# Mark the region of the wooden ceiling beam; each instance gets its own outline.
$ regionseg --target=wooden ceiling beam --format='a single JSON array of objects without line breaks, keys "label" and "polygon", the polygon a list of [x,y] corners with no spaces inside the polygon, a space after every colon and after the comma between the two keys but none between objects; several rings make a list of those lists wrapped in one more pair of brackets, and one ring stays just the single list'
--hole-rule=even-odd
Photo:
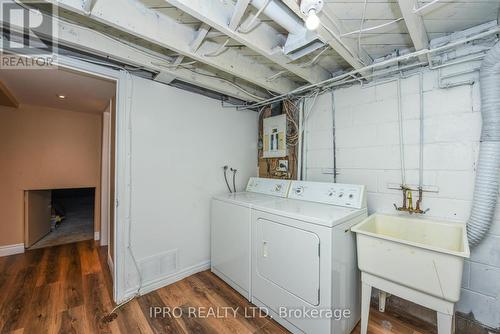
[{"label": "wooden ceiling beam", "polygon": [[[424,22],[422,17],[414,12],[417,4],[417,0],[398,0],[399,6],[405,22],[408,31],[416,51],[428,48],[429,44],[428,34],[425,27]],[[427,56],[423,55],[418,58],[422,61],[425,61]]]},{"label": "wooden ceiling beam", "polygon": [[[351,39],[341,39],[340,35],[342,31],[338,30],[343,27],[342,23],[326,5],[318,15],[321,20],[321,24],[317,31],[318,34],[322,41],[326,43],[336,52],[349,64],[355,69],[360,69],[372,63],[371,57],[362,49],[358,50],[356,42]],[[305,16],[300,10],[299,3],[295,0],[282,0],[293,12],[304,20],[305,20]]]},{"label": "wooden ceiling beam", "polygon": [[272,92],[287,93],[300,86],[299,84],[285,77],[281,77],[271,82],[266,79],[272,76],[277,72],[267,65],[257,62],[252,58],[247,56],[233,48],[227,48],[219,54],[213,55],[214,50],[221,48],[219,44],[205,39],[196,52],[191,51],[190,43],[196,36],[197,30],[189,25],[185,25],[170,17],[147,7],[142,3],[138,1],[108,0],[96,0],[92,12],[87,14],[82,8],[84,0],[45,0],[66,11],[61,11],[62,15],[68,11],[74,14],[80,14],[82,20],[87,20],[89,24],[96,22],[106,25],[124,33],[133,35],[146,41],[171,50],[179,54],[241,79]]},{"label": "wooden ceiling beam", "polygon": [[[331,74],[319,66],[302,67],[298,64],[294,64],[283,52],[281,46],[283,43],[283,36],[269,26],[262,24],[257,25],[247,31],[243,32],[238,29],[238,24],[245,25],[250,21],[243,18],[247,3],[243,0],[238,1],[236,5],[228,4],[218,0],[165,0],[170,4],[212,27],[264,57],[297,76],[310,83],[316,83],[330,78]],[[284,77],[277,77],[275,73],[265,78],[266,80],[273,83],[277,80],[282,80]]]},{"label": "wooden ceiling beam", "polygon": [[[136,66],[154,72],[158,72],[157,81],[167,83],[166,77],[175,79],[246,101],[256,102],[269,97],[268,93],[243,80],[232,78],[227,74],[217,75],[206,70],[199,71],[186,68],[172,66],[172,60],[165,56],[151,52],[146,52],[125,43],[121,43],[118,39],[109,37],[102,33],[56,18],[52,18],[58,30],[57,38],[59,44],[80,51],[118,61],[131,66]],[[11,29],[19,33],[24,31],[22,16],[13,16],[8,24]],[[52,37],[52,31],[43,31],[42,26],[36,30],[38,37]],[[0,24],[3,24],[1,17]]]}]

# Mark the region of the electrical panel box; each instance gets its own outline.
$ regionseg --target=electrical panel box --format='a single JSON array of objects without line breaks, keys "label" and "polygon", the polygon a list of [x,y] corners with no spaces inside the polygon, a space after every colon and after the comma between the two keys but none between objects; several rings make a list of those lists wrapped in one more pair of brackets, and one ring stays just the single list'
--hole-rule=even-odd
[{"label": "electrical panel box", "polygon": [[287,146],[286,142],[287,126],[287,119],[285,114],[282,115],[266,118],[263,121],[263,158],[276,158],[283,157],[287,156]]}]

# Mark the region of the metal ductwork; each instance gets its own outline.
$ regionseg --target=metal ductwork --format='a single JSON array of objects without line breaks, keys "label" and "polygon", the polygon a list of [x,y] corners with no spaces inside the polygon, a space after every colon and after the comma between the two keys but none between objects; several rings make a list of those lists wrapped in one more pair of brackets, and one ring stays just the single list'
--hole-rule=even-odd
[{"label": "metal ductwork", "polygon": [[284,54],[294,61],[326,45],[320,40],[318,35],[315,31],[311,31],[305,28],[303,21],[298,17],[285,5],[281,1],[269,0],[252,0],[251,5],[275,22],[284,29],[288,31],[288,36],[284,48]]},{"label": "metal ductwork", "polygon": [[480,149],[471,214],[467,223],[467,227],[469,243],[472,247],[477,245],[484,239],[493,223],[499,188],[500,164],[500,43],[497,43],[488,53],[483,61],[480,71],[481,99],[482,128]]}]

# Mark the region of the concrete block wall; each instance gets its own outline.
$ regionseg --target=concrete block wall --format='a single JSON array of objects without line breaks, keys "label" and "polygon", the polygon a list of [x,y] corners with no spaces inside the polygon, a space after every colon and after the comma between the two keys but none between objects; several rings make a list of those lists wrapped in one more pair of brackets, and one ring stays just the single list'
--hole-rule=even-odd
[{"label": "concrete block wall", "polygon": [[[371,213],[376,212],[395,213],[393,204],[402,205],[402,195],[400,191],[389,189],[388,184],[401,184],[401,165],[399,140],[397,81],[362,86],[358,85],[333,91],[335,115],[332,119],[332,93],[328,92],[306,101],[305,110],[308,115],[305,128],[304,178],[313,181],[333,181],[333,119],[336,126],[336,154],[338,173],[337,182],[346,183],[365,184],[368,189],[368,206]],[[428,217],[464,222],[469,218],[473,192],[476,162],[478,153],[481,124],[479,84],[476,73],[469,76],[477,80],[475,84],[446,89],[439,88],[438,71],[424,71],[424,185],[438,187],[438,193],[424,193],[423,208],[429,208]],[[494,225],[485,241],[472,252],[471,258],[466,263],[464,270],[461,299],[457,306],[457,310],[464,313],[472,312],[477,321],[492,328],[500,328],[500,208],[499,204]],[[401,80],[404,144],[407,184],[418,185],[419,147],[419,113],[420,107],[419,76],[414,76]],[[472,64],[464,64],[444,71],[462,71]],[[459,82],[465,79],[456,77]]]}]

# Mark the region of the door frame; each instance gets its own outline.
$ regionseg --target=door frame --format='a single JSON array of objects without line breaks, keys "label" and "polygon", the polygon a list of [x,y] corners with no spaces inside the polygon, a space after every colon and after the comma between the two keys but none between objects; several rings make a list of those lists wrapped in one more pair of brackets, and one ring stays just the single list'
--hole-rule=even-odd
[{"label": "door frame", "polygon": [[131,179],[131,173],[129,160],[131,152],[131,129],[127,126],[130,119],[131,93],[131,75],[128,71],[120,69],[116,69],[77,59],[59,55],[55,62],[57,66],[78,72],[107,79],[116,82],[116,88],[115,101],[114,109],[116,121],[115,129],[115,140],[113,144],[115,152],[115,158],[112,162],[115,166],[115,174],[110,178],[110,182],[114,182],[115,196],[115,203],[110,203],[114,209],[115,212],[113,221],[108,222],[114,226],[113,252],[114,257],[110,266],[113,280],[113,298],[116,303],[120,303],[126,299],[125,268],[126,254],[128,235],[128,231],[127,227],[130,221],[131,213],[130,200],[131,193],[130,189]]},{"label": "door frame", "polygon": [[101,193],[100,232],[99,237],[101,246],[107,246],[109,243],[110,206],[111,190],[110,184],[111,180],[111,130],[111,123],[112,101],[103,113],[102,120],[102,135],[101,158]]}]

